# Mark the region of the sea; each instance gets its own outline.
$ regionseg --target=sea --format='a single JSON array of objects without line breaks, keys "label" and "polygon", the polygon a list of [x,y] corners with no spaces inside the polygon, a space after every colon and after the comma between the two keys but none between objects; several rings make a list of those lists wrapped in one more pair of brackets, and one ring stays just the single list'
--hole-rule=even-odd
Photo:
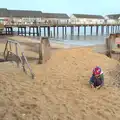
[{"label": "sea", "polygon": [[[101,27],[99,27],[98,34],[97,36],[96,34],[96,27],[93,27],[92,34],[91,36],[91,34],[90,27],[86,27],[86,35],[84,35],[84,27],[80,27],[80,32],[78,36],[78,28],[76,27],[74,27],[74,35],[71,35],[71,29],[69,28],[67,28],[67,32],[66,35],[63,36],[62,31],[62,27],[59,28],[59,34],[57,37],[57,29],[56,32],[55,37],[53,33],[53,28],[51,27],[50,31],[50,35],[49,40],[52,42],[60,43],[65,45],[76,46],[88,46],[99,45],[103,45],[105,44],[105,40],[107,36],[109,36],[110,33],[115,33],[120,31],[116,29],[114,29],[115,31],[113,32],[110,26],[109,29],[109,33],[108,35],[106,27],[104,27],[104,34],[102,35],[101,31]],[[41,28],[41,35],[42,37],[46,36],[46,38],[48,34],[47,33],[47,28],[46,30],[46,34],[44,34],[44,30],[45,29]],[[17,28],[14,28],[14,32],[17,32]],[[27,30],[27,36],[29,36],[28,31],[28,27]],[[36,38],[40,39],[39,38],[39,37],[36,36]],[[32,35],[29,37],[33,37]]]}]

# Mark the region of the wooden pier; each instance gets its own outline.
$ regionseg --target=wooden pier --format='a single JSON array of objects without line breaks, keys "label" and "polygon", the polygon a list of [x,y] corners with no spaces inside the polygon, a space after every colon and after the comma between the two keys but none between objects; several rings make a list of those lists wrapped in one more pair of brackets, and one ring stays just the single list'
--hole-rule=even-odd
[{"label": "wooden pier", "polygon": [[[101,35],[115,33],[120,31],[120,24],[41,24],[25,25],[23,24],[19,25],[12,24],[8,25],[3,26],[5,27],[6,35],[9,34],[13,34],[13,28],[17,28],[17,31],[16,31],[18,35],[21,35],[26,36],[28,34],[29,36],[33,35],[31,36],[41,36],[41,32],[43,29],[44,35],[45,37],[49,37],[54,36],[57,34],[58,37],[59,35],[59,28],[62,28],[62,36],[66,36],[67,34],[67,28],[70,28],[71,32],[70,32],[72,37],[73,36],[75,32],[75,28],[77,28],[77,34],[78,36],[82,35],[80,33],[82,26],[84,29],[83,28],[84,32],[84,36],[88,35],[87,34],[87,29],[88,27],[90,31],[89,35],[93,35],[93,27],[95,27],[96,35],[102,34]],[[51,34],[51,30],[53,31]],[[27,32],[28,31],[30,32]]]}]

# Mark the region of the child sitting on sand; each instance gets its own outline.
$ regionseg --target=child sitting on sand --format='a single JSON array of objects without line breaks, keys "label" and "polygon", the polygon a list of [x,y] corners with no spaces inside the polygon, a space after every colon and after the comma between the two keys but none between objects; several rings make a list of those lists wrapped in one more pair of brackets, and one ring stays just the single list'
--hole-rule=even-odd
[{"label": "child sitting on sand", "polygon": [[104,82],[104,77],[103,72],[100,67],[96,66],[93,70],[93,72],[92,77],[91,77],[89,82],[91,86],[91,88],[99,88],[103,86]]}]

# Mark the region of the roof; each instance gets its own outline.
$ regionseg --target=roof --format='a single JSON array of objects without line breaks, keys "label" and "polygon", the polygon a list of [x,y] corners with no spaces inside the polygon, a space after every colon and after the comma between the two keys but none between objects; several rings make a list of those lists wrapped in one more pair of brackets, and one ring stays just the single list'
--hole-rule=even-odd
[{"label": "roof", "polygon": [[72,14],[77,18],[86,18],[99,19],[104,19],[104,17],[100,15],[94,15],[82,14]]},{"label": "roof", "polygon": [[61,13],[43,13],[43,17],[46,18],[56,18],[69,19],[69,16],[67,14]]},{"label": "roof", "polygon": [[9,12],[10,16],[17,17],[41,17],[42,16],[42,12],[40,11],[35,11],[21,10],[9,10]]},{"label": "roof", "polygon": [[109,19],[118,19],[120,16],[120,14],[110,14],[112,15],[107,15]]},{"label": "roof", "polygon": [[0,17],[9,17],[9,11],[5,8],[0,8]]}]

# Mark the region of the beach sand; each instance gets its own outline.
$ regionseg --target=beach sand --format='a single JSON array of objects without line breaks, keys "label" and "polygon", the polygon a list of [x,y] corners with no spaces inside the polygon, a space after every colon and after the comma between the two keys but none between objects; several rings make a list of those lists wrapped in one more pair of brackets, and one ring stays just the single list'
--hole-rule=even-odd
[{"label": "beach sand", "polygon": [[[120,92],[119,88],[113,85],[114,80],[117,83],[119,79],[119,76],[115,76],[119,74],[119,63],[115,60],[109,58],[104,55],[93,52],[91,48],[84,48],[61,49],[55,50],[52,54],[51,59],[45,64],[39,65],[32,62],[30,64],[36,76],[37,77],[33,80],[28,76],[23,73],[20,69],[8,62],[4,63],[0,63],[0,120],[120,120]],[[92,68],[96,66],[96,65],[100,65],[103,70],[105,75],[105,86],[99,90],[92,90],[88,84],[88,81],[92,73]],[[29,50],[26,55],[31,53]]]}]

